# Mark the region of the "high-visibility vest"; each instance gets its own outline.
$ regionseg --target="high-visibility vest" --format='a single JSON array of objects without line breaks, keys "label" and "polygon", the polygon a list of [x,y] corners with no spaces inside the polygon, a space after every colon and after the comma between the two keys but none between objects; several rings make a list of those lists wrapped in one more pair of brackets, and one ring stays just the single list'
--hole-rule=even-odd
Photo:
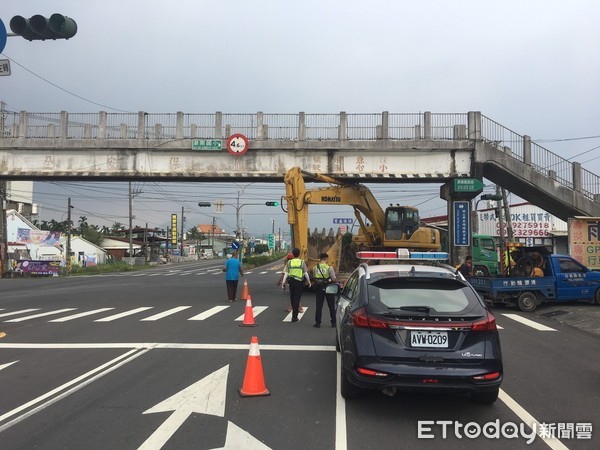
[{"label": "high-visibility vest", "polygon": [[325,263],[318,263],[314,268],[314,276],[317,281],[320,281],[329,280],[330,276],[329,271],[329,265]]},{"label": "high-visibility vest", "polygon": [[303,261],[298,258],[294,258],[288,262],[288,277],[292,278],[296,280],[301,281],[303,278],[304,273],[303,268]]}]

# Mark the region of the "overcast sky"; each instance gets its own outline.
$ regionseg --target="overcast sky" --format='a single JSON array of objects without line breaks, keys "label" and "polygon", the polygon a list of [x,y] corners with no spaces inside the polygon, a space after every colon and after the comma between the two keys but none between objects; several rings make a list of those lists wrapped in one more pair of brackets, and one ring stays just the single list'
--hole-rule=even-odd
[{"label": "overcast sky", "polygon": [[[56,12],[72,17],[78,23],[78,34],[70,40],[29,42],[19,37],[9,37],[2,58],[11,58],[11,76],[0,77],[0,97],[8,110],[36,112],[107,112],[192,113],[230,112],[308,113],[447,112],[463,113],[475,110],[517,133],[530,135],[540,145],[598,174],[600,166],[600,4],[599,0],[528,1],[439,0],[435,1],[371,0],[240,1],[66,0],[3,0],[0,15],[7,28],[13,16],[51,15]],[[285,189],[269,185],[135,183],[134,224],[166,227],[170,213],[186,209],[190,226],[209,221],[213,210],[200,212],[196,202],[220,199],[236,204],[238,191],[244,190],[242,202],[260,202],[268,195],[279,197]],[[61,218],[65,195],[73,198],[75,217],[86,215],[91,223],[127,222],[127,184],[36,183],[34,200],[42,205],[42,219]],[[417,204],[423,217],[445,214],[445,205],[439,198],[439,185],[401,185],[374,186],[381,203]],[[244,225],[255,234],[271,231],[271,217],[276,218],[276,228],[286,226],[286,217],[280,209],[242,207]],[[216,220],[227,230],[236,227],[235,207],[227,208]],[[333,215],[314,208],[315,227],[330,227]]]}]

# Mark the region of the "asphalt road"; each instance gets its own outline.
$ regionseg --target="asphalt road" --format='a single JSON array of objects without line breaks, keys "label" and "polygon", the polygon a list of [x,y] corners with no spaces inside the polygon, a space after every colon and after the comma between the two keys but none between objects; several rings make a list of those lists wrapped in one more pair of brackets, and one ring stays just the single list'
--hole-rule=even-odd
[{"label": "asphalt road", "polygon": [[[400,394],[390,398],[373,391],[356,400],[344,402],[338,392],[338,358],[334,348],[334,330],[327,327],[314,329],[314,294],[305,292],[302,303],[307,309],[299,323],[291,323],[286,309],[289,297],[275,286],[281,264],[254,270],[246,276],[255,312],[256,327],[241,327],[245,302],[228,303],[220,260],[161,266],[142,272],[87,277],[0,280],[0,331],[7,335],[0,339],[0,448],[5,449],[202,449],[225,448],[319,449],[478,448],[600,448],[600,336],[592,325],[582,326],[577,317],[593,317],[600,309],[590,305],[560,305],[527,314],[504,308],[495,310],[501,334],[506,373],[500,399],[492,406],[478,405],[463,397]],[[258,337],[264,381],[271,395],[243,398],[238,394],[245,378],[252,335]],[[528,424],[536,422],[554,430],[559,439],[536,438]],[[522,433],[509,428],[510,423],[522,428]],[[461,425],[472,424],[465,432]]]}]

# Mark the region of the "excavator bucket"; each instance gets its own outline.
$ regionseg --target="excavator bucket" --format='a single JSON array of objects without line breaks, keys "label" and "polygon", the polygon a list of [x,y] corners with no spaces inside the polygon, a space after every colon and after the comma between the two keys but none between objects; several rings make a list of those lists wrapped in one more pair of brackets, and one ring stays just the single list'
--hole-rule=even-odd
[{"label": "excavator bucket", "polygon": [[324,227],[320,233],[316,228],[311,234],[309,231],[307,243],[308,243],[306,262],[309,273],[312,274],[314,266],[319,262],[321,253],[326,253],[328,256],[328,264],[334,267],[335,271],[338,268],[342,252],[342,242],[343,234],[338,230],[336,234],[332,228],[327,234]]}]

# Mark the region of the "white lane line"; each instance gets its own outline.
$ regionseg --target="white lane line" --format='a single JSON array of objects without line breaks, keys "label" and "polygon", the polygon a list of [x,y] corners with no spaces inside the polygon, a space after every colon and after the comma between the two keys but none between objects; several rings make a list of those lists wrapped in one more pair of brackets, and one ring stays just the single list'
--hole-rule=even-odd
[{"label": "white lane line", "polygon": [[30,309],[27,309],[5,313],[0,314],[0,317],[5,317],[13,315],[35,311],[37,311],[41,308],[34,308]]},{"label": "white lane line", "polygon": [[263,271],[263,272],[258,273],[262,275],[263,274],[267,274],[268,272],[267,271]]},{"label": "white lane line", "polygon": [[538,323],[529,319],[523,317],[517,314],[501,314],[504,316],[528,326],[540,331],[558,331],[554,329]]},{"label": "white lane line", "polygon": [[145,273],[139,273],[137,274],[132,274],[131,277],[135,277],[146,276],[149,274]]},{"label": "white lane line", "polygon": [[13,319],[5,321],[6,322],[20,322],[50,315],[59,314],[65,312],[71,311],[77,309],[75,308],[63,308],[65,309],[56,310],[43,313],[36,314],[29,316]]},{"label": "white lane line", "polygon": [[[347,450],[347,432],[346,417],[345,400],[341,395],[340,377],[337,375],[336,390],[336,415],[335,438],[335,450]],[[341,353],[337,352],[336,357],[337,374],[341,373]]]},{"label": "white lane line", "polygon": [[114,315],[110,316],[100,319],[95,320],[95,322],[107,322],[115,320],[131,315],[150,309],[152,309],[152,307],[142,307]]},{"label": "white lane line", "polygon": [[186,309],[191,308],[191,306],[179,306],[157,314],[141,319],[141,321],[155,321],[176,313]]},{"label": "white lane line", "polygon": [[501,330],[505,329],[504,328],[498,325],[496,325],[497,329]]},{"label": "white lane line", "polygon": [[[252,308],[253,314],[253,316],[255,317],[257,316],[268,308],[268,306],[255,306]],[[245,314],[242,314],[242,315],[235,319],[235,321],[243,321]]]},{"label": "white lane line", "polygon": [[80,313],[48,321],[51,322],[64,322],[95,314],[106,311],[114,309],[113,307],[109,307],[105,308],[102,308],[90,311]]},{"label": "white lane line", "polygon": [[[293,312],[289,312],[289,313],[283,320],[283,322],[291,322]],[[307,311],[309,309],[306,307],[302,307],[304,308],[303,312],[299,312],[298,317],[299,320],[301,320],[303,316]]]},{"label": "white lane line", "polygon": [[151,277],[161,275],[163,274],[160,273],[152,273],[147,276]]},{"label": "white lane line", "polygon": [[216,306],[206,311],[192,317],[187,320],[204,320],[230,307],[228,306]]},{"label": "white lane line", "polygon": [[179,274],[181,276],[193,275],[192,274],[191,272],[184,272]]},{"label": "white lane line", "polygon": [[[142,342],[140,343],[33,343],[0,343],[0,349],[106,349],[138,349],[142,348],[151,349],[180,349],[203,350],[243,350],[248,351],[248,343],[240,344],[234,344],[170,343],[160,343]],[[260,350],[279,351],[318,351],[335,352],[335,346],[319,345],[294,345],[260,344]]]},{"label": "white lane line", "polygon": [[[73,393],[105,375],[149,351],[150,349],[145,349],[135,348],[128,352],[58,387],[29,402],[22,405],[0,416],[0,422],[11,417],[38,403],[39,405],[23,414],[6,423],[0,427],[0,433],[14,425]],[[70,389],[54,397],[53,396],[70,387]],[[40,405],[39,403],[49,398],[51,399]]]},{"label": "white lane line", "polygon": [[532,430],[536,431],[538,435],[548,446],[554,450],[568,450],[568,447],[564,445],[561,441],[554,437],[545,437],[549,433],[544,433],[544,429],[538,421],[504,391],[501,388],[499,394],[499,399],[521,419],[525,425],[529,426]]}]

